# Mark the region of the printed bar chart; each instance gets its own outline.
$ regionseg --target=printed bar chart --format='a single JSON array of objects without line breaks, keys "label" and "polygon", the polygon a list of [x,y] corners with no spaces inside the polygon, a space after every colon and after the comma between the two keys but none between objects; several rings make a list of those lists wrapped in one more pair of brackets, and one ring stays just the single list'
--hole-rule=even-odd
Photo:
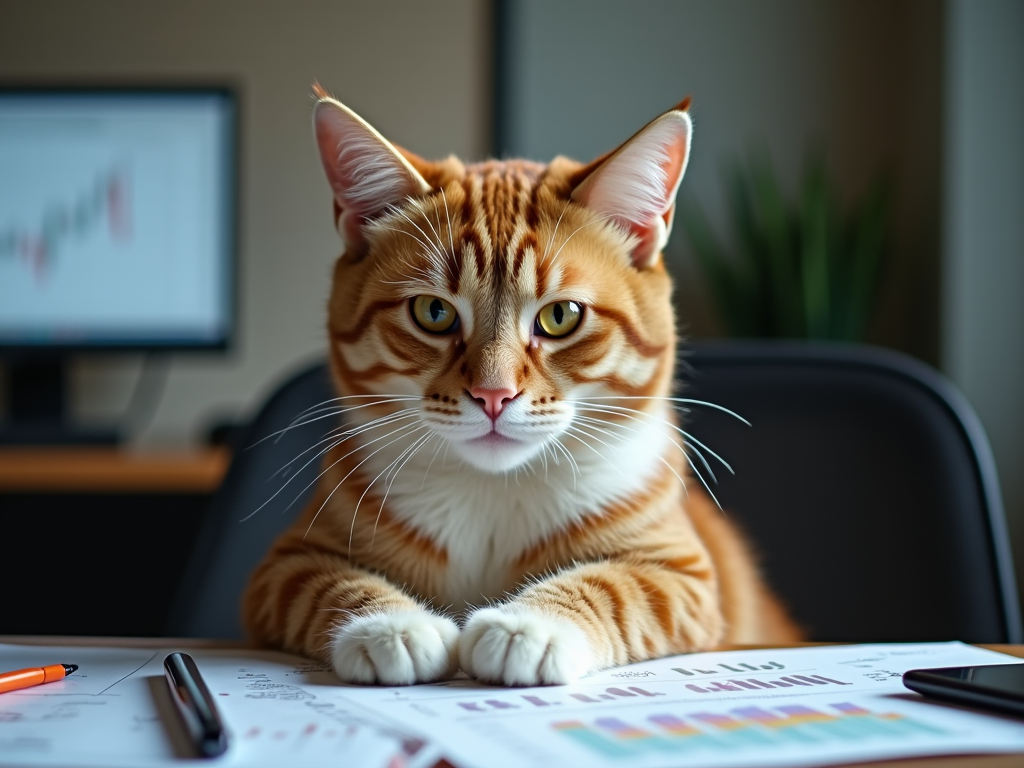
[{"label": "printed bar chart", "polygon": [[723,712],[657,713],[633,723],[614,717],[597,718],[592,721],[572,720],[561,721],[551,724],[555,732],[605,757],[624,758],[652,752],[731,752],[764,748],[773,745],[804,743],[821,745],[871,741],[901,741],[917,736],[946,734],[945,730],[897,713],[872,711],[850,703],[841,702],[817,709],[801,705],[787,705],[775,707],[742,707]]}]

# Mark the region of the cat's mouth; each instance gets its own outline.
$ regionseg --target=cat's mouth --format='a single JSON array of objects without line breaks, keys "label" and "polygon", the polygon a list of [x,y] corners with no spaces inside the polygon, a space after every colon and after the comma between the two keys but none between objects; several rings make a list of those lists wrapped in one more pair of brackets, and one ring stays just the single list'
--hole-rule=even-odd
[{"label": "cat's mouth", "polygon": [[[436,430],[448,439],[446,450],[450,448],[468,464],[489,473],[504,473],[520,467],[543,452],[549,439],[558,433],[556,421],[550,417],[539,425],[524,412],[520,399],[516,399],[501,412],[498,418],[485,419],[483,412],[469,411],[460,434],[445,435],[444,428]],[[477,416],[471,423],[467,423],[472,416]]]},{"label": "cat's mouth", "polygon": [[503,434],[493,427],[489,432],[480,436],[450,443],[456,452],[470,464],[487,472],[505,472],[511,470],[527,461],[541,449],[541,444],[536,441],[526,441]]},{"label": "cat's mouth", "polygon": [[492,431],[480,437],[469,440],[468,443],[472,445],[483,446],[492,446],[496,447],[505,446],[509,446],[521,443],[521,441],[515,439],[501,434],[495,430]]}]

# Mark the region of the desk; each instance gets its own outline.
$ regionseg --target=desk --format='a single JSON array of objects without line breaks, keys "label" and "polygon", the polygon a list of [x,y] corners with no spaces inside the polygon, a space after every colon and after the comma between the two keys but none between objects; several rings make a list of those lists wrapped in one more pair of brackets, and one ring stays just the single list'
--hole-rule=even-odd
[{"label": "desk", "polygon": [[[28,546],[7,548],[0,562],[0,584],[19,584],[19,590],[5,592],[5,610],[0,616],[0,633],[160,635],[164,630],[166,606],[170,603],[214,492],[219,487],[230,457],[223,449],[208,449],[187,453],[145,453],[106,448],[4,448],[0,450],[0,540],[61,542],[42,553]],[[103,601],[68,602],[59,614],[48,611],[49,595],[67,593],[68,584],[74,584],[77,594],[104,595]],[[152,546],[138,547],[139,539],[149,540]]]},{"label": "desk", "polygon": [[130,492],[210,494],[218,488],[230,458],[224,449],[207,449],[190,452],[135,452],[109,448],[2,448],[0,452],[0,492],[39,493],[62,493],[86,492],[125,493]]},{"label": "desk", "polygon": [[[218,640],[151,638],[52,637],[0,636],[0,643],[23,644],[131,647],[144,648],[179,647],[185,650],[191,648],[241,648],[246,646],[240,643]],[[865,768],[1018,768],[1024,764],[1024,754],[1006,754],[1002,755],[976,755],[920,758],[878,762],[844,764],[848,767],[861,766]],[[1024,645],[986,645],[982,647],[1024,659]],[[748,645],[744,646],[731,646],[726,650],[738,650],[762,648],[767,646]]]}]

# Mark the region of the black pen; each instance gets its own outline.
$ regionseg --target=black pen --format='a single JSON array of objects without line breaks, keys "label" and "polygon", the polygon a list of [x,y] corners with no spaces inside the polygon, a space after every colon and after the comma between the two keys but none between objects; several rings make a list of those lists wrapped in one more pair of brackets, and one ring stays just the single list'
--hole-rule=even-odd
[{"label": "black pen", "polygon": [[210,692],[206,686],[194,661],[188,654],[175,652],[168,655],[164,660],[165,676],[170,686],[172,697],[199,755],[205,757],[213,757],[223,754],[227,748],[227,735]]}]

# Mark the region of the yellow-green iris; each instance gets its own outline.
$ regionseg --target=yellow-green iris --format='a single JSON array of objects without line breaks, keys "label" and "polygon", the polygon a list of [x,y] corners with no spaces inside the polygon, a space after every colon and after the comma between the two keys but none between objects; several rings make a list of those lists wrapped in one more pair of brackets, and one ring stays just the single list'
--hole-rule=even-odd
[{"label": "yellow-green iris", "polygon": [[414,319],[419,326],[427,332],[440,334],[449,332],[455,328],[458,317],[456,310],[450,302],[435,296],[422,295],[412,298],[411,303],[411,311]]},{"label": "yellow-green iris", "polygon": [[552,303],[542,308],[537,317],[536,324],[536,329],[541,335],[554,338],[558,338],[566,336],[576,329],[582,319],[583,307],[576,302],[567,300]]}]

